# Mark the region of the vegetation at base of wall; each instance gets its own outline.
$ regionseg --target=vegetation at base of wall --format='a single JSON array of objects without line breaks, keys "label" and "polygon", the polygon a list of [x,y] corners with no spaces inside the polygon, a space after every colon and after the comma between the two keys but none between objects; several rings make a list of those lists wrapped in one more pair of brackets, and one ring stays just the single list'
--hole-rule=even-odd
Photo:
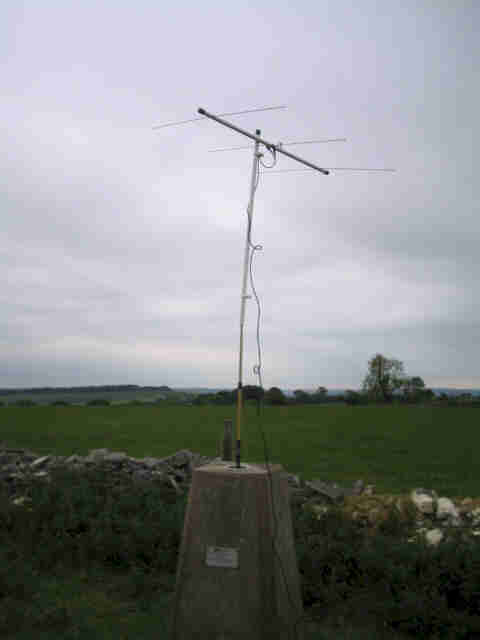
[{"label": "vegetation at base of wall", "polygon": [[319,521],[307,512],[293,518],[297,555],[302,582],[304,606],[310,605],[321,616],[332,609],[341,608],[346,616],[359,620],[366,616],[371,616],[391,629],[402,632],[414,638],[472,639],[480,633],[480,541],[463,539],[460,532],[448,543],[433,548],[422,541],[416,543],[408,542],[405,534],[411,531],[409,523],[399,523],[398,517],[392,508],[389,519],[382,524],[375,535],[367,535],[360,530],[357,523],[349,519],[339,511],[332,510]]},{"label": "vegetation at base of wall", "polygon": [[[80,474],[67,470],[52,472],[53,482],[34,483],[26,492],[32,501],[20,506],[13,505],[4,492],[0,493],[0,635],[13,640],[34,633],[44,633],[56,638],[101,637],[101,626],[108,625],[113,637],[122,637],[126,625],[138,624],[134,637],[167,639],[158,629],[169,618],[175,583],[175,575],[187,495],[179,496],[159,484],[124,479],[120,485],[99,468]],[[400,542],[400,536],[409,531],[410,522],[400,523],[393,511],[376,535],[369,535],[339,510],[333,509],[319,520],[309,512],[292,506],[292,519],[305,615],[315,618],[322,625],[330,611],[341,609],[345,617],[359,624],[368,616],[382,626],[412,638],[469,640],[480,634],[480,541],[459,539],[434,549],[422,543]],[[151,635],[138,634],[150,615]],[[158,602],[164,602],[164,610],[158,612]],[[72,579],[79,587],[72,591]]]}]

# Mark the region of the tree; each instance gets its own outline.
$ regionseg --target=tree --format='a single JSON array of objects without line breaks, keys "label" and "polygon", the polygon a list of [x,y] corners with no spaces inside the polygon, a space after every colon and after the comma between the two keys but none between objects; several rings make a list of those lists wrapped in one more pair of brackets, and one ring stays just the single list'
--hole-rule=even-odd
[{"label": "tree", "polygon": [[368,399],[366,395],[361,393],[357,391],[347,389],[345,393],[344,400],[347,405],[363,405],[368,404]]},{"label": "tree", "polygon": [[313,397],[314,402],[316,402],[321,403],[326,401],[327,399],[328,392],[326,387],[322,386],[321,386],[314,392]]},{"label": "tree", "polygon": [[250,400],[254,400],[260,402],[264,396],[264,389],[257,385],[246,385],[242,387],[242,396],[245,401]]},{"label": "tree", "polygon": [[368,372],[364,380],[362,387],[364,391],[374,400],[391,402],[394,391],[401,389],[405,382],[405,376],[403,364],[401,361],[394,359],[389,359],[381,354],[376,354],[368,363]]},{"label": "tree", "polygon": [[108,406],[111,404],[110,400],[103,398],[96,398],[90,400],[85,404],[88,406]]},{"label": "tree", "polygon": [[273,405],[283,405],[287,404],[287,399],[281,390],[277,387],[272,387],[266,392],[265,397],[266,402]]},{"label": "tree", "polygon": [[236,399],[236,395],[235,391],[222,390],[216,393],[214,400],[215,404],[222,405],[230,405],[234,404]]},{"label": "tree", "polygon": [[299,404],[304,404],[309,402],[310,400],[310,395],[304,391],[299,389],[300,390],[296,390],[292,393],[294,394],[295,402]]},{"label": "tree", "polygon": [[405,378],[402,387],[403,394],[405,399],[410,402],[417,402],[421,400],[425,395],[425,384],[422,378],[418,376],[414,376],[409,378]]}]

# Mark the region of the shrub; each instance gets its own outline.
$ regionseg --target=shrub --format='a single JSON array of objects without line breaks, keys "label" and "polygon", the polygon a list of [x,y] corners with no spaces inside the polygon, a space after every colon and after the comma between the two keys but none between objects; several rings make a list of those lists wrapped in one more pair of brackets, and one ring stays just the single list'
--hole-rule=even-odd
[{"label": "shrub", "polygon": [[91,400],[87,402],[87,406],[108,406],[111,404],[110,400],[102,398],[97,398]]},{"label": "shrub", "polygon": [[10,403],[15,406],[22,407],[30,407],[37,406],[37,403],[30,399],[26,398],[27,399],[22,399],[18,400],[13,403]]},{"label": "shrub", "polygon": [[[172,590],[188,495],[178,496],[159,479],[140,482],[126,476],[116,477],[100,466],[79,473],[67,468],[51,469],[52,482],[35,482],[27,490],[31,507],[13,505],[5,487],[0,486],[0,634],[15,631],[28,618],[37,620],[28,607],[33,607],[41,573],[51,574],[58,568],[119,570],[128,574],[118,585],[129,597],[144,600],[160,589]],[[452,541],[433,548],[422,542],[407,543],[401,523],[392,516],[377,532],[370,534],[338,508],[333,507],[320,518],[293,502],[292,521],[304,606],[326,611],[330,606],[341,605],[353,619],[368,613],[390,628],[417,638],[471,640],[480,635],[480,543],[479,539],[463,540],[460,532],[454,533]],[[69,626],[68,618],[61,614],[54,624]],[[173,577],[171,584],[162,583],[163,574]],[[37,623],[50,625],[48,616]]]}]

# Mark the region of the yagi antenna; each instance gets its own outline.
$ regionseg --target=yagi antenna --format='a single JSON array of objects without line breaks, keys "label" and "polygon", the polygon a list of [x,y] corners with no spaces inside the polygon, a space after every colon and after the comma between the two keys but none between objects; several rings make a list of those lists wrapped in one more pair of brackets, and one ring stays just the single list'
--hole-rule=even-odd
[{"label": "yagi antenna", "polygon": [[[274,106],[258,108],[233,112],[224,113],[218,115],[222,116],[226,116],[241,115],[249,113],[259,112],[273,110],[286,109],[287,107],[283,105],[279,106]],[[186,120],[157,125],[155,125],[151,128],[155,130],[168,127],[175,126],[198,121],[203,120],[203,118],[195,118]]]},{"label": "yagi antenna", "polygon": [[[236,444],[236,468],[240,469],[241,447],[241,430],[243,403],[242,391],[243,381],[243,338],[245,314],[245,306],[247,298],[247,275],[250,256],[255,249],[250,240],[250,232],[253,214],[254,198],[258,177],[260,159],[263,155],[260,151],[260,145],[263,145],[273,153],[280,153],[324,175],[328,175],[329,171],[284,149],[282,145],[270,142],[261,137],[261,131],[257,129],[255,133],[247,131],[218,116],[211,113],[200,107],[198,113],[254,141],[254,153],[251,177],[249,202],[247,210],[248,216],[248,224],[244,258],[240,315],[240,340],[237,397]],[[260,378],[260,364],[255,368]]]}]

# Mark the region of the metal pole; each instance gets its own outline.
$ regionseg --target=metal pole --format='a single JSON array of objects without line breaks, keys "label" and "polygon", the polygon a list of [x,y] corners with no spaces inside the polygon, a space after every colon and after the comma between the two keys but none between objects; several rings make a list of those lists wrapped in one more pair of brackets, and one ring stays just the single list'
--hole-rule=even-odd
[{"label": "metal pole", "polygon": [[232,461],[232,419],[224,419],[224,429],[223,444],[222,459],[225,461]]},{"label": "metal pole", "polygon": [[[243,404],[242,378],[243,376],[243,336],[245,316],[245,307],[246,301],[250,296],[247,295],[247,278],[250,253],[250,231],[253,213],[254,198],[257,180],[259,159],[262,155],[259,151],[259,147],[260,143],[259,139],[255,139],[254,154],[252,166],[249,201],[247,210],[248,218],[244,258],[241,299],[240,316],[240,331],[239,360],[237,398],[236,440],[236,467],[240,469],[241,445],[241,428]],[[257,137],[260,135],[261,131],[257,129],[256,133]]]}]

